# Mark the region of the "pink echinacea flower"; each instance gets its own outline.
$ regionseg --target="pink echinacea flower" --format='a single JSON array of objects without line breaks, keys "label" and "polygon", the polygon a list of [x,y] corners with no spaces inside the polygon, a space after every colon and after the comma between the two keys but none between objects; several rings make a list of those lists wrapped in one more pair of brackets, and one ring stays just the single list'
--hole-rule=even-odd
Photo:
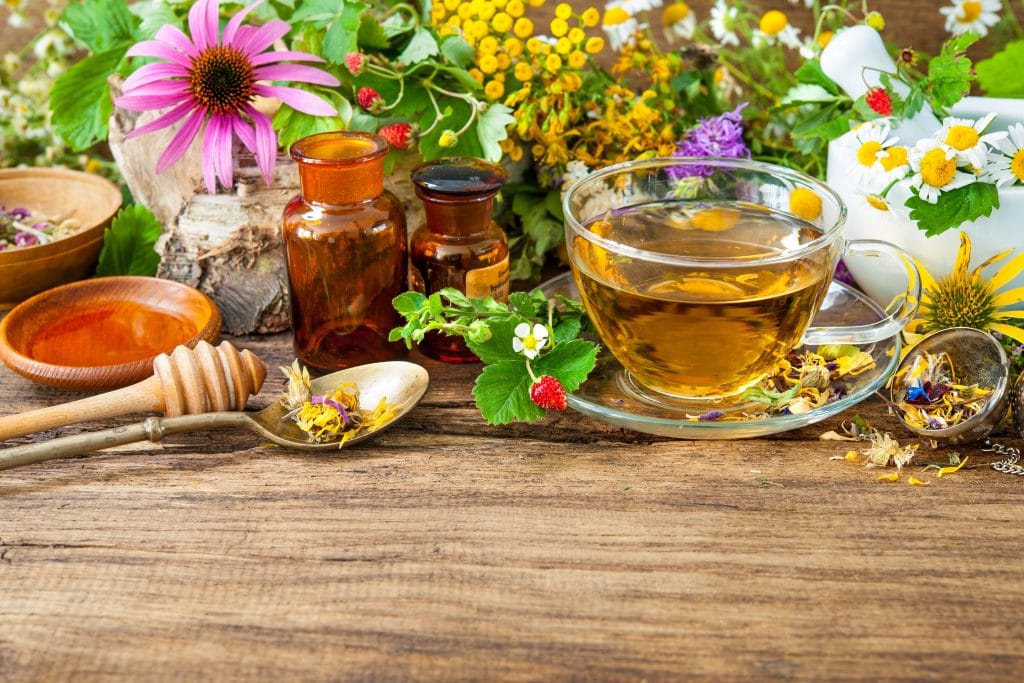
[{"label": "pink echinacea flower", "polygon": [[338,87],[339,81],[331,74],[311,66],[281,63],[287,61],[324,62],[316,55],[295,51],[265,51],[290,31],[290,25],[277,19],[260,26],[241,24],[246,15],[264,0],[257,0],[231,17],[220,36],[219,21],[219,0],[198,0],[189,11],[188,21],[191,38],[175,27],[167,24],[156,33],[155,39],[138,43],[127,52],[128,57],[149,57],[164,60],[142,66],[124,81],[123,94],[114,101],[117,106],[134,111],[171,108],[156,119],[130,132],[128,139],[163,129],[185,120],[157,162],[156,171],[160,174],[179,160],[205,124],[202,146],[202,171],[208,191],[215,194],[217,178],[225,188],[231,186],[233,177],[232,144],[235,135],[254,154],[262,176],[270,187],[277,151],[277,137],[269,118],[252,106],[255,96],[276,98],[297,110],[315,116],[337,116],[336,109],[320,97],[295,88],[269,84],[275,81],[291,81]]}]

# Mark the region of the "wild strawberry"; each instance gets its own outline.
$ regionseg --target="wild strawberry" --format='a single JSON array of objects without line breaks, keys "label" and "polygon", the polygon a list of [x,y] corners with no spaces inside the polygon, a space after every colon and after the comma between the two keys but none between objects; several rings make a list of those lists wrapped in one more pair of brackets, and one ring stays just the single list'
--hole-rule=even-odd
[{"label": "wild strawberry", "polygon": [[564,410],[568,405],[566,392],[559,380],[552,376],[548,375],[543,375],[533,384],[530,390],[530,396],[532,401],[540,407],[546,410]]},{"label": "wild strawberry", "polygon": [[365,57],[362,53],[355,51],[350,51],[344,57],[344,63],[353,76],[358,76],[362,71],[365,64]]},{"label": "wild strawberry", "polygon": [[385,125],[378,130],[377,134],[388,142],[390,146],[396,149],[403,150],[408,149],[415,139],[415,132],[413,126],[408,123],[403,122]]},{"label": "wild strawberry", "polygon": [[357,91],[357,102],[361,108],[373,114],[383,101],[382,95],[373,88],[368,86],[364,86]]},{"label": "wild strawberry", "polygon": [[880,87],[869,89],[865,96],[866,104],[874,111],[882,116],[891,116],[893,112],[893,102],[890,94]]}]

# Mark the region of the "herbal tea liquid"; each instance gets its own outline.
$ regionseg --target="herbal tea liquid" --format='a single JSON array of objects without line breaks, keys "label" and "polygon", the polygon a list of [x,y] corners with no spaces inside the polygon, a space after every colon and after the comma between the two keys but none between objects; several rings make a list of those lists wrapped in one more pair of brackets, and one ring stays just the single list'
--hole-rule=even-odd
[{"label": "herbal tea liquid", "polygon": [[737,394],[761,379],[786,352],[798,345],[802,334],[826,290],[832,271],[830,249],[818,255],[755,266],[732,263],[728,268],[712,258],[749,258],[777,254],[820,236],[819,228],[791,216],[739,203],[694,205],[679,201],[628,207],[587,226],[598,236],[639,246],[649,252],[695,260],[690,267],[633,258],[611,252],[578,236],[573,246],[577,251],[576,278],[581,297],[602,340],[638,383],[648,388],[677,397],[696,398]]}]

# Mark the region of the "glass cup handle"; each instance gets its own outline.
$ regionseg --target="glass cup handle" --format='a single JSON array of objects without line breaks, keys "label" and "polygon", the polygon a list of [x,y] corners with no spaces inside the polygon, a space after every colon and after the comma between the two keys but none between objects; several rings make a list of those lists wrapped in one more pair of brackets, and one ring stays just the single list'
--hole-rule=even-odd
[{"label": "glass cup handle", "polygon": [[864,325],[841,327],[811,327],[805,332],[801,343],[808,345],[835,344],[847,344],[858,345],[874,343],[895,336],[912,320],[917,310],[921,295],[921,281],[919,272],[911,256],[901,248],[887,242],[876,240],[856,240],[847,242],[842,256],[861,256],[872,257],[889,256],[899,262],[907,273],[907,290],[896,295],[884,310],[885,317],[877,322]]}]

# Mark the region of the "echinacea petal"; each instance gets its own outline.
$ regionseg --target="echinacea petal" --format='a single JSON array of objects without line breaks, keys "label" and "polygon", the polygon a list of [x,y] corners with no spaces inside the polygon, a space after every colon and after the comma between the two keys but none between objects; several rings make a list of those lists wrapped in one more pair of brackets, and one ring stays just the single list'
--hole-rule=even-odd
[{"label": "echinacea petal", "polygon": [[188,19],[191,34],[197,48],[201,51],[217,44],[219,33],[219,0],[198,0],[189,13]]},{"label": "echinacea petal", "polygon": [[1002,308],[1019,303],[1024,302],[1024,287],[1020,287],[1002,292],[993,297],[992,302],[997,308]]},{"label": "echinacea petal", "polygon": [[131,74],[123,83],[121,91],[125,92],[161,80],[169,78],[183,78],[188,76],[188,68],[175,63],[158,62],[144,65]]},{"label": "echinacea petal", "polygon": [[258,80],[283,81],[302,82],[335,87],[341,84],[337,78],[325,71],[314,67],[294,64],[278,64],[260,67],[254,70],[254,77]]},{"label": "echinacea petal", "polygon": [[217,162],[216,151],[217,133],[213,117],[207,123],[203,137],[202,146],[202,172],[208,193],[212,195],[216,194],[217,188],[216,184],[217,176]]},{"label": "echinacea petal", "polygon": [[960,246],[953,270],[952,275],[955,279],[962,280],[966,278],[971,257],[972,248],[970,240],[963,231],[960,234]]},{"label": "echinacea petal", "polygon": [[226,188],[232,187],[233,183],[232,130],[230,116],[221,115],[212,118],[215,128],[216,135],[214,145],[215,163],[221,185]]},{"label": "echinacea petal", "polygon": [[282,50],[265,52],[251,57],[249,61],[255,67],[263,66],[269,64],[286,61],[305,61],[310,62],[325,63],[324,59],[312,54],[299,51]]},{"label": "echinacea petal", "polygon": [[267,97],[275,97],[297,110],[315,116],[338,116],[335,108],[322,98],[298,89],[285,86],[274,86],[258,84],[253,87],[254,94]]},{"label": "echinacea petal", "polygon": [[273,170],[276,161],[277,137],[270,119],[250,105],[246,110],[254,124],[256,140],[256,148],[255,153],[257,162],[267,186],[271,187]]},{"label": "echinacea petal", "polygon": [[191,94],[184,91],[179,94],[173,95],[157,94],[159,95],[124,95],[114,100],[114,104],[120,108],[132,111],[145,111],[153,109],[162,109],[170,106],[174,106],[184,101],[191,99]]},{"label": "echinacea petal", "polygon": [[167,44],[191,58],[195,58],[199,55],[199,51],[193,43],[180,29],[173,25],[168,24],[161,27],[154,36],[155,40],[162,42]]},{"label": "echinacea petal", "polygon": [[167,148],[157,161],[156,172],[161,173],[178,161],[191,144],[202,125],[206,112],[204,108],[196,108],[172,139]]},{"label": "echinacea petal", "polygon": [[989,331],[995,331],[1012,338],[1019,343],[1024,344],[1024,330],[1019,327],[1001,323],[993,323],[988,326]]},{"label": "echinacea petal", "polygon": [[196,105],[193,101],[189,100],[179,105],[152,121],[136,128],[126,135],[124,139],[131,139],[146,134],[167,128],[186,116]]},{"label": "echinacea petal", "polygon": [[126,57],[147,57],[163,59],[188,68],[192,66],[191,60],[185,55],[164,43],[153,40],[142,41],[132,46],[126,53]]},{"label": "echinacea petal", "polygon": [[252,127],[247,124],[242,118],[237,116],[231,118],[232,129],[246,148],[255,155],[256,153],[256,142],[255,133]]},{"label": "echinacea petal", "polygon": [[238,30],[241,26],[244,19],[251,11],[261,4],[265,0],[256,0],[237,12],[229,21],[226,26],[222,37],[221,44],[226,45],[231,45],[237,34]]},{"label": "echinacea petal", "polygon": [[993,291],[998,290],[1012,280],[1024,270],[1024,252],[1016,256],[998,270],[990,280],[990,286]]},{"label": "echinacea petal", "polygon": [[170,80],[162,79],[129,89],[125,89],[124,97],[134,97],[157,96],[163,97],[179,95],[183,93],[188,95],[188,82],[179,80]]},{"label": "echinacea petal", "polygon": [[253,32],[242,37],[236,35],[233,46],[249,56],[262,52],[272,45],[276,41],[286,35],[292,29],[289,24],[281,20],[272,20],[259,27]]}]

